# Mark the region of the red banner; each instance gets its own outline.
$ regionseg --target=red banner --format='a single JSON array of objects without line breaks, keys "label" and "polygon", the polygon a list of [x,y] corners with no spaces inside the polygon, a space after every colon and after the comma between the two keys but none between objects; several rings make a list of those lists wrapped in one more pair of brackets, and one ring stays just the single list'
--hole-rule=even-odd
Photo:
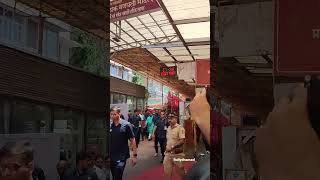
[{"label": "red banner", "polygon": [[275,28],[274,32],[275,37],[274,60],[274,68],[276,75],[294,75],[292,76],[320,73],[320,55],[319,51],[320,43],[320,22],[318,19],[320,16],[320,0],[314,0],[302,1],[300,0],[275,0]]},{"label": "red banner", "polygon": [[150,13],[157,11],[161,9],[157,1],[158,0],[115,0],[110,2],[111,3],[110,8],[110,21],[113,22],[122,20]]},{"label": "red banner", "polygon": [[210,60],[208,59],[204,60],[197,60],[196,63],[196,85],[201,86],[205,86],[210,85]]}]

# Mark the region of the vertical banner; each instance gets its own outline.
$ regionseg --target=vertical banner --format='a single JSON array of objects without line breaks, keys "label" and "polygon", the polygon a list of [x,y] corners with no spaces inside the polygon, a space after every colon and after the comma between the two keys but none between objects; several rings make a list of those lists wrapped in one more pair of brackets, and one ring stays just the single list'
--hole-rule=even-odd
[{"label": "vertical banner", "polygon": [[199,86],[206,86],[210,85],[210,59],[206,59],[202,60],[197,60],[196,63],[196,85]]},{"label": "vertical banner", "polygon": [[300,0],[275,0],[275,5],[274,48],[274,70],[276,75],[291,76],[299,76],[309,74],[320,73],[320,55],[318,52],[320,45],[320,22],[318,19],[320,16],[320,0],[314,0],[302,1]]}]

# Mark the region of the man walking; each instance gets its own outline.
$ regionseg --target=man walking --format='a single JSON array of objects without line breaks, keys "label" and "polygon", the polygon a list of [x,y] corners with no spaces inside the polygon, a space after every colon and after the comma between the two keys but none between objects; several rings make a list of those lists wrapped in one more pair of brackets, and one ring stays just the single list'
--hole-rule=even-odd
[{"label": "man walking", "polygon": [[160,148],[162,156],[161,164],[163,162],[165,154],[164,155],[166,144],[166,138],[167,128],[169,125],[169,123],[166,116],[166,113],[163,109],[160,113],[160,119],[157,120],[154,127],[153,132],[153,137],[155,141],[155,145],[154,143],[156,154],[153,156],[158,156],[158,143],[160,144]]},{"label": "man walking", "polygon": [[[110,111],[110,116],[112,121],[110,125],[110,151],[111,167],[112,179],[115,180],[122,180],[123,173],[125,168],[127,159],[129,158],[132,160],[131,161],[132,165],[135,166],[137,162],[137,151],[134,133],[132,127],[129,122],[126,121],[122,119],[120,119],[120,108],[116,107],[112,107]],[[128,143],[128,139],[130,141],[130,145],[132,152],[132,154],[131,159],[130,157],[129,147]]]},{"label": "man walking", "polygon": [[165,179],[167,180],[171,180],[173,167],[175,164],[177,172],[181,177],[185,176],[186,173],[182,162],[177,160],[184,158],[183,147],[183,146],[185,142],[185,130],[182,126],[177,123],[178,122],[178,118],[175,114],[170,117],[170,125],[167,130],[167,136],[166,134],[167,140],[165,155],[164,162],[163,161],[164,167]]},{"label": "man walking", "polygon": [[145,115],[146,112],[142,113],[141,109],[140,111],[139,109],[140,113],[139,111],[141,121],[140,122],[140,126],[139,130],[140,132],[141,140],[144,141],[145,137],[146,120]]},{"label": "man walking", "polygon": [[140,140],[140,132],[141,122],[141,118],[138,110],[134,110],[134,114],[130,120],[129,122],[131,123],[135,137],[136,146],[138,149],[138,147]]}]

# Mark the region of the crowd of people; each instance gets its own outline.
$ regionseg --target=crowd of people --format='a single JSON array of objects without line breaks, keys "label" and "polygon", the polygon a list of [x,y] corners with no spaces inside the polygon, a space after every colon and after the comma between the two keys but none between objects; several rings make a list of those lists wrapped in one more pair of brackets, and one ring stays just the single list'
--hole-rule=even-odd
[{"label": "crowd of people", "polygon": [[159,152],[159,146],[157,145],[160,145],[160,150],[162,157],[161,163],[162,161],[163,163],[166,141],[166,131],[170,124],[169,123],[169,119],[167,115],[165,110],[158,111],[160,110],[153,111],[151,110],[145,110],[143,114],[141,110],[134,110],[134,114],[129,114],[128,121],[131,125],[132,125],[135,137],[136,143],[137,148],[141,140],[143,141],[147,139],[149,141],[154,140],[155,153],[154,157],[158,156]]},{"label": "crowd of people", "polygon": [[[135,166],[138,158],[137,149],[139,146],[140,140],[154,141],[155,152],[154,157],[159,156],[159,147],[160,145],[161,163],[163,163],[165,179],[170,180],[172,175],[172,170],[175,165],[178,173],[183,177],[186,173],[182,161],[174,161],[175,158],[180,158],[184,157],[183,146],[185,142],[185,131],[183,127],[178,124],[178,116],[174,113],[167,114],[166,110],[155,111],[145,110],[144,112],[140,110],[134,110],[134,114],[129,114],[128,121],[121,118],[121,111],[119,107],[113,107],[110,111],[110,115],[111,119],[110,124],[110,133],[111,140],[110,144],[111,151],[110,155],[111,159],[111,172],[114,180],[122,180],[123,173],[126,165],[127,159],[131,158],[132,165]],[[129,149],[133,152],[130,154]]]},{"label": "crowd of people", "polygon": [[[34,160],[34,149],[29,141],[18,141],[16,142],[10,142],[4,145],[0,150],[0,179],[3,178],[3,180],[47,180],[46,174],[42,168],[38,167]],[[69,161],[61,154],[60,159],[56,166],[56,170],[60,180],[80,180],[84,179],[99,180],[109,180],[109,163],[108,159],[101,156],[93,152],[87,152],[83,151],[76,154],[76,165],[73,167]]]}]

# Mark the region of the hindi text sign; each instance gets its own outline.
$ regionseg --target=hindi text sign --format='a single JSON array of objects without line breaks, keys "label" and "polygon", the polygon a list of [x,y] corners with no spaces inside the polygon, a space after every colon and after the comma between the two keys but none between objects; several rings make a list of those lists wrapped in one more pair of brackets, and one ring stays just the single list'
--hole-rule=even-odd
[{"label": "hindi text sign", "polygon": [[110,2],[110,21],[113,22],[122,20],[150,13],[157,11],[161,9],[157,1],[158,0],[115,0]]}]

